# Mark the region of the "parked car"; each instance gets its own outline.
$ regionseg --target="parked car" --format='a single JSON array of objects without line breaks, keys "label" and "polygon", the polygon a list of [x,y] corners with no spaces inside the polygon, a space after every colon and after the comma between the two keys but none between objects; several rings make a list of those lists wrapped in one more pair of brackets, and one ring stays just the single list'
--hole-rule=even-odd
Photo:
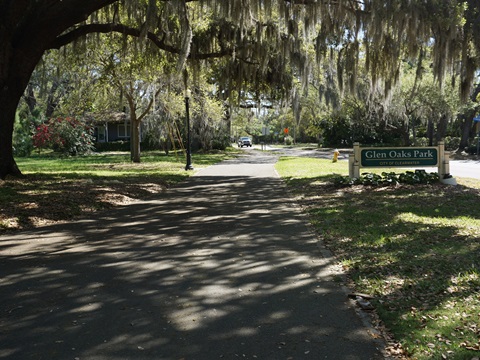
[{"label": "parked car", "polygon": [[248,137],[241,137],[238,142],[238,147],[243,147],[241,148],[245,147],[243,146],[252,147],[252,140]]}]

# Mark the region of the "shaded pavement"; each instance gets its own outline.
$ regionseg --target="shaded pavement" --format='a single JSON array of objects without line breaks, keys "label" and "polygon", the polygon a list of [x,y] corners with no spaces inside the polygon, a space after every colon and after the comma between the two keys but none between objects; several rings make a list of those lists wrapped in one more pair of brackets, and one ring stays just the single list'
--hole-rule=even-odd
[{"label": "shaded pavement", "polygon": [[287,195],[284,185],[274,171],[275,156],[253,154],[204,169],[195,176],[163,194],[159,200],[135,203],[116,210],[101,213],[95,218],[0,237],[0,359],[68,359],[77,360],[160,359],[184,360],[206,359],[381,359],[380,343],[371,336],[371,330],[358,315],[339,284],[333,263]]}]

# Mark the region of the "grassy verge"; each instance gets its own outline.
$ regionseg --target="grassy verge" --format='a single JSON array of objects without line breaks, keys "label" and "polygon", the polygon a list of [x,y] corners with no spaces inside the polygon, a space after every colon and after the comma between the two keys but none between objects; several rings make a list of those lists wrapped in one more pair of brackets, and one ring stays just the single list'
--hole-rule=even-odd
[{"label": "grassy verge", "polygon": [[[156,196],[169,187],[183,180],[193,173],[184,170],[185,165],[184,156],[167,155],[159,152],[147,152],[142,155],[142,162],[137,164],[131,163],[129,153],[119,152],[117,153],[104,153],[81,157],[60,157],[50,154],[39,154],[26,158],[17,158],[17,164],[27,178],[22,179],[10,179],[0,182],[0,232],[21,230],[77,218],[96,211],[128,203],[137,200],[144,200]],[[217,153],[215,154],[194,154],[193,161],[196,168],[204,167],[225,159],[230,153]]]},{"label": "grassy verge", "polygon": [[394,349],[396,353],[416,359],[473,359],[479,357],[480,343],[480,182],[466,179],[457,179],[459,186],[431,185],[374,188],[359,186],[344,188],[335,188],[331,183],[333,173],[348,175],[346,162],[333,163],[327,160],[299,158],[282,158],[277,165],[277,170],[286,180],[292,192],[307,213],[327,247],[332,251],[347,273],[356,291],[372,295],[376,313],[401,346]]}]

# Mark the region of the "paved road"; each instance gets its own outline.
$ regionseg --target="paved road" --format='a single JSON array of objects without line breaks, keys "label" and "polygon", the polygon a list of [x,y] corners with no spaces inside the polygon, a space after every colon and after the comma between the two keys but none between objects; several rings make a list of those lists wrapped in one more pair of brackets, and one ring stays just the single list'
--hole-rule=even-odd
[{"label": "paved road", "polygon": [[[467,178],[480,179],[480,160],[469,159],[467,160],[450,160],[450,173],[455,177],[462,177]],[[330,149],[313,149],[289,148],[279,148],[267,146],[268,150],[279,155],[288,156],[294,156],[307,157],[331,159],[333,156],[333,151]],[[348,161],[348,153],[353,151],[349,149],[347,150],[341,150],[339,160]],[[427,167],[429,168],[423,168],[428,172],[437,172],[437,167]],[[261,149],[260,145],[255,145],[255,149]],[[247,151],[251,149],[243,148]]]},{"label": "paved road", "polygon": [[0,359],[142,360],[283,359],[382,359],[381,344],[371,336],[373,330],[361,319],[338,281],[340,277],[332,259],[309,229],[299,211],[286,195],[284,185],[274,171],[275,156],[256,154],[207,168],[154,201],[140,202],[75,223],[46,227],[0,238]]},{"label": "paved road", "polygon": [[467,178],[480,179],[480,160],[450,160],[450,173],[455,177],[462,177]]}]

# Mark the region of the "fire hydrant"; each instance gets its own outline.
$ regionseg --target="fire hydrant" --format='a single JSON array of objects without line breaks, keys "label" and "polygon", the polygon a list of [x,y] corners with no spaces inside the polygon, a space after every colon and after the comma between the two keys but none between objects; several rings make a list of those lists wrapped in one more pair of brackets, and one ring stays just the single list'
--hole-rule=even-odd
[{"label": "fire hydrant", "polygon": [[338,149],[335,149],[333,153],[333,157],[332,162],[337,162],[338,158],[338,157],[340,153]]}]

